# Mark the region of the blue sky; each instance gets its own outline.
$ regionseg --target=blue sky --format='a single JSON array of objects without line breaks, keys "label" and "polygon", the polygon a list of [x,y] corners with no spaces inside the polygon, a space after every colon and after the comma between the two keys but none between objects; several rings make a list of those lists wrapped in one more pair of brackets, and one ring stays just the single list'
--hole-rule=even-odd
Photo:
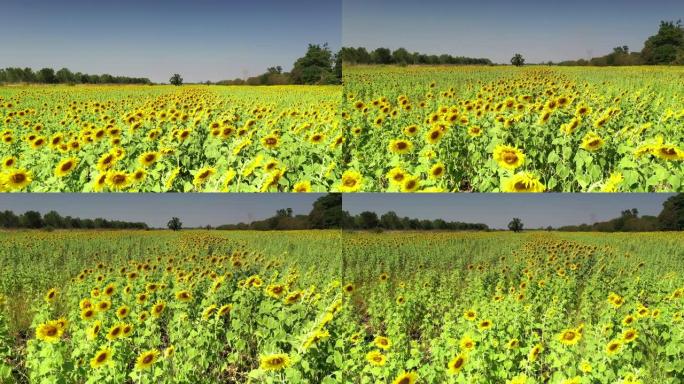
[{"label": "blue sky", "polygon": [[280,208],[292,208],[295,214],[308,214],[312,208],[312,204],[323,194],[160,194],[42,194],[0,194],[0,211],[11,210],[18,214],[29,210],[33,210],[44,213],[54,210],[64,216],[87,218],[102,218],[138,222],[145,222],[152,227],[164,227],[169,219],[174,216],[179,217],[186,227],[227,224],[263,219],[271,216]]},{"label": "blue sky", "polygon": [[572,1],[544,0],[483,0],[475,1],[453,0],[343,0],[343,46],[364,46],[372,49],[382,46],[394,49],[404,47],[410,51],[434,54],[448,53],[456,56],[485,57],[497,62],[508,62],[515,52],[519,52],[531,63],[551,60],[556,61],[591,57],[610,53],[613,47],[627,45],[634,51],[642,50],[645,39],[657,32],[660,21],[684,19],[684,0],[576,0]]},{"label": "blue sky", "polygon": [[267,67],[281,65],[288,71],[296,59],[304,54],[309,43],[328,43],[335,52],[341,45],[341,0],[300,0],[292,1],[270,0],[123,0],[111,1],[89,0],[3,0],[0,9],[0,67],[67,67],[74,71],[145,77],[157,82],[166,81],[174,71],[182,74],[186,81],[197,81],[229,79],[264,73]]},{"label": "blue sky", "polygon": [[412,218],[431,219],[442,218],[446,220],[486,224],[492,228],[505,228],[513,217],[519,217],[527,228],[568,225],[608,220],[619,216],[622,210],[636,208],[644,215],[656,215],[662,210],[662,203],[673,194],[583,194],[552,193],[548,194],[499,194],[495,193],[481,194],[345,194],[343,200],[343,209],[355,215],[363,211],[373,211],[380,214],[393,210],[400,216],[407,216]]}]

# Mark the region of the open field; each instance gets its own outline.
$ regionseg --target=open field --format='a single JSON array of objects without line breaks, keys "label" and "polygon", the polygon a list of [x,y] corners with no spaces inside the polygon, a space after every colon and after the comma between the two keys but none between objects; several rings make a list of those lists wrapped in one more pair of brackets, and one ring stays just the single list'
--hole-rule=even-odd
[{"label": "open field", "polygon": [[30,86],[0,87],[0,160],[0,191],[60,192],[83,191],[127,191],[131,192],[200,191],[256,192],[293,191],[330,191],[340,176],[339,159],[343,148],[338,114],[341,86],[210,87],[204,86]]},{"label": "open field", "polygon": [[[350,348],[346,370],[362,377],[368,382],[414,370],[422,383],[680,383],[684,378],[684,263],[684,239],[680,234],[654,233],[620,234],[524,233],[420,233],[395,232],[386,234],[344,233],[343,281],[353,284],[349,309],[344,314],[349,334],[360,333],[364,337]],[[380,342],[372,337],[387,337]]]},{"label": "open field", "polygon": [[348,148],[345,153],[348,162],[347,189],[357,191],[455,191],[470,190],[486,192],[510,191],[535,192],[545,191],[584,192],[613,191],[681,191],[684,187],[682,176],[684,172],[684,108],[684,70],[680,67],[618,67],[608,68],[566,67],[421,67],[351,66],[344,69],[344,128],[348,138]]},{"label": "open field", "polygon": [[[334,278],[339,272],[339,231],[255,232],[227,232],[189,231],[180,233],[162,232],[110,231],[0,232],[0,250],[0,292],[3,297],[0,314],[0,382],[10,382],[9,369],[14,368],[14,380],[35,383],[105,383],[246,382],[248,374],[255,382],[321,382],[327,373],[335,371],[332,353],[343,291]],[[289,357],[278,358],[280,352]]]}]

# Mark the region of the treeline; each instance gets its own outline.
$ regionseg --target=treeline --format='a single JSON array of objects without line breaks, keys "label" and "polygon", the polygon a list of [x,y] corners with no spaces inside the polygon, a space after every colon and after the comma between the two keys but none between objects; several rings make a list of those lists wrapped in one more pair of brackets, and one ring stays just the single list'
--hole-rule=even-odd
[{"label": "treeline", "polygon": [[101,218],[91,219],[84,219],[68,216],[62,216],[55,211],[51,211],[43,215],[36,211],[28,211],[17,216],[13,211],[7,210],[0,213],[0,228],[11,229],[17,229],[21,228],[30,229],[148,229],[147,223],[137,222],[129,222],[113,220],[109,220]]},{"label": "treeline", "polygon": [[393,51],[387,48],[378,48],[370,52],[365,47],[343,47],[339,54],[343,63],[348,64],[381,64],[412,65],[492,65],[491,60],[486,58],[472,58],[459,56],[455,57],[448,54],[434,55],[423,54],[416,52],[410,53],[404,48],[399,48]]},{"label": "treeline", "polygon": [[589,224],[583,224],[572,226],[566,226],[560,227],[556,230],[562,231],[585,232],[638,232],[661,231],[679,231],[684,230],[684,194],[679,194],[671,197],[663,203],[663,208],[658,216],[639,216],[638,209],[633,209],[622,211],[620,216],[611,220]]},{"label": "treeline", "polygon": [[227,224],[219,226],[215,229],[224,230],[290,230],[313,229],[336,229],[341,228],[342,214],[342,194],[333,193],[323,196],[315,201],[312,209],[308,215],[293,215],[293,209],[287,208],[278,210],[275,215],[269,218],[249,223]]},{"label": "treeline", "polygon": [[269,67],[266,72],[260,75],[243,79],[239,78],[231,80],[223,80],[215,83],[219,85],[276,85],[299,84],[315,85],[338,84],[341,82],[342,74],[342,63],[339,53],[334,55],[326,43],[322,45],[314,44],[309,44],[306,54],[295,61],[291,72],[284,72],[281,66]]},{"label": "treeline", "polygon": [[380,229],[387,230],[446,230],[461,231],[465,230],[478,231],[485,231],[490,229],[486,224],[455,222],[448,222],[442,219],[429,220],[404,217],[399,217],[393,210],[383,214],[379,217],[375,212],[365,211],[353,216],[346,211],[342,211],[342,228],[350,230],[376,230]]},{"label": "treeline", "polygon": [[612,53],[599,57],[591,58],[589,61],[584,59],[559,62],[558,65],[573,66],[615,66],[638,65],[684,65],[684,27],[680,21],[675,22],[669,21],[661,21],[659,29],[656,35],[650,37],[645,41],[643,49],[639,52],[630,52],[629,47],[627,45],[614,48]]},{"label": "treeline", "polygon": [[113,76],[109,74],[95,75],[78,72],[74,73],[67,68],[63,68],[57,71],[51,68],[43,68],[35,72],[30,68],[21,68],[11,67],[9,68],[0,69],[0,83],[24,83],[47,84],[151,84],[150,80],[146,78],[136,78],[120,76]]}]

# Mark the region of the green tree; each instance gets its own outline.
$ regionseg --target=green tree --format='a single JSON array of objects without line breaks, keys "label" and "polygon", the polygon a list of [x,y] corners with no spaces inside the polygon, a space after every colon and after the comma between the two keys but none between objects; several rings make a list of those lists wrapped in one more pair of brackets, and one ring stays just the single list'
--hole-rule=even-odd
[{"label": "green tree", "polygon": [[172,217],[172,219],[167,223],[167,227],[172,230],[174,231],[178,231],[181,230],[182,226],[182,223],[178,217]]},{"label": "green tree", "polygon": [[680,55],[684,54],[684,28],[680,21],[672,22],[661,21],[659,29],[656,35],[649,37],[646,41],[641,55],[647,64],[674,64]]},{"label": "green tree", "polygon": [[179,86],[183,84],[183,79],[180,74],[176,74],[173,74],[169,80],[170,84],[177,86]]},{"label": "green tree", "polygon": [[521,54],[517,53],[510,59],[512,65],[519,67],[524,65],[525,60],[523,56]]},{"label": "green tree", "polygon": [[342,206],[342,195],[338,193],[332,193],[321,197],[316,200],[313,205],[313,208],[308,215],[310,227],[314,229],[339,228],[342,226],[343,217]]},{"label": "green tree", "polygon": [[684,230],[684,193],[680,193],[667,199],[663,204],[663,208],[658,217],[659,230]]},{"label": "green tree", "polygon": [[296,84],[332,84],[338,82],[333,70],[333,55],[327,44],[321,45],[309,44],[306,54],[295,62],[291,74],[292,81]]},{"label": "green tree", "polygon": [[518,218],[514,218],[510,221],[508,225],[509,230],[510,230],[517,233],[517,232],[521,232],[523,229],[523,225],[522,221]]}]

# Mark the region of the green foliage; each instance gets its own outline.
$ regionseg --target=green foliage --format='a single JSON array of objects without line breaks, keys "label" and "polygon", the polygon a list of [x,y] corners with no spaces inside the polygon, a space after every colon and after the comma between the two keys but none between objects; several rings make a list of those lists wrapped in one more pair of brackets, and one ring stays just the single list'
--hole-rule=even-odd
[{"label": "green foliage", "polygon": [[335,63],[334,56],[326,43],[325,45],[309,44],[306,54],[295,62],[290,75],[295,84],[333,84],[340,83],[334,70]]},{"label": "green foliage", "polygon": [[20,83],[69,84],[151,84],[150,80],[146,78],[137,78],[121,76],[113,76],[108,74],[96,75],[90,75],[79,72],[73,73],[68,68],[63,68],[56,72],[50,68],[44,68],[36,72],[29,68],[8,67],[0,70],[0,84],[5,83]]},{"label": "green foliage", "polygon": [[512,65],[519,67],[524,65],[525,61],[525,60],[521,54],[517,53],[510,59]]},{"label": "green foliage", "polygon": [[363,47],[343,47],[338,54],[340,61],[346,64],[380,64],[385,65],[389,64],[406,65],[435,65],[439,64],[462,65],[492,65],[491,60],[483,58],[455,57],[448,54],[434,55],[423,54],[416,52],[410,53],[404,48],[399,48],[394,51],[383,47],[378,48],[369,53],[367,49]]},{"label": "green foliage", "polygon": [[684,194],[678,194],[667,199],[663,205],[663,209],[658,217],[659,228],[663,230],[684,230]]},{"label": "green foliage", "polygon": [[171,220],[168,221],[167,226],[170,229],[174,231],[178,231],[181,230],[182,226],[182,223],[178,217],[172,217]]},{"label": "green foliage", "polygon": [[170,84],[175,86],[179,86],[183,84],[183,79],[180,74],[174,74],[170,77],[169,82]]},{"label": "green foliage", "polygon": [[508,226],[509,230],[510,230],[516,233],[518,232],[522,232],[523,230],[523,224],[520,218],[514,218],[509,222]]}]

